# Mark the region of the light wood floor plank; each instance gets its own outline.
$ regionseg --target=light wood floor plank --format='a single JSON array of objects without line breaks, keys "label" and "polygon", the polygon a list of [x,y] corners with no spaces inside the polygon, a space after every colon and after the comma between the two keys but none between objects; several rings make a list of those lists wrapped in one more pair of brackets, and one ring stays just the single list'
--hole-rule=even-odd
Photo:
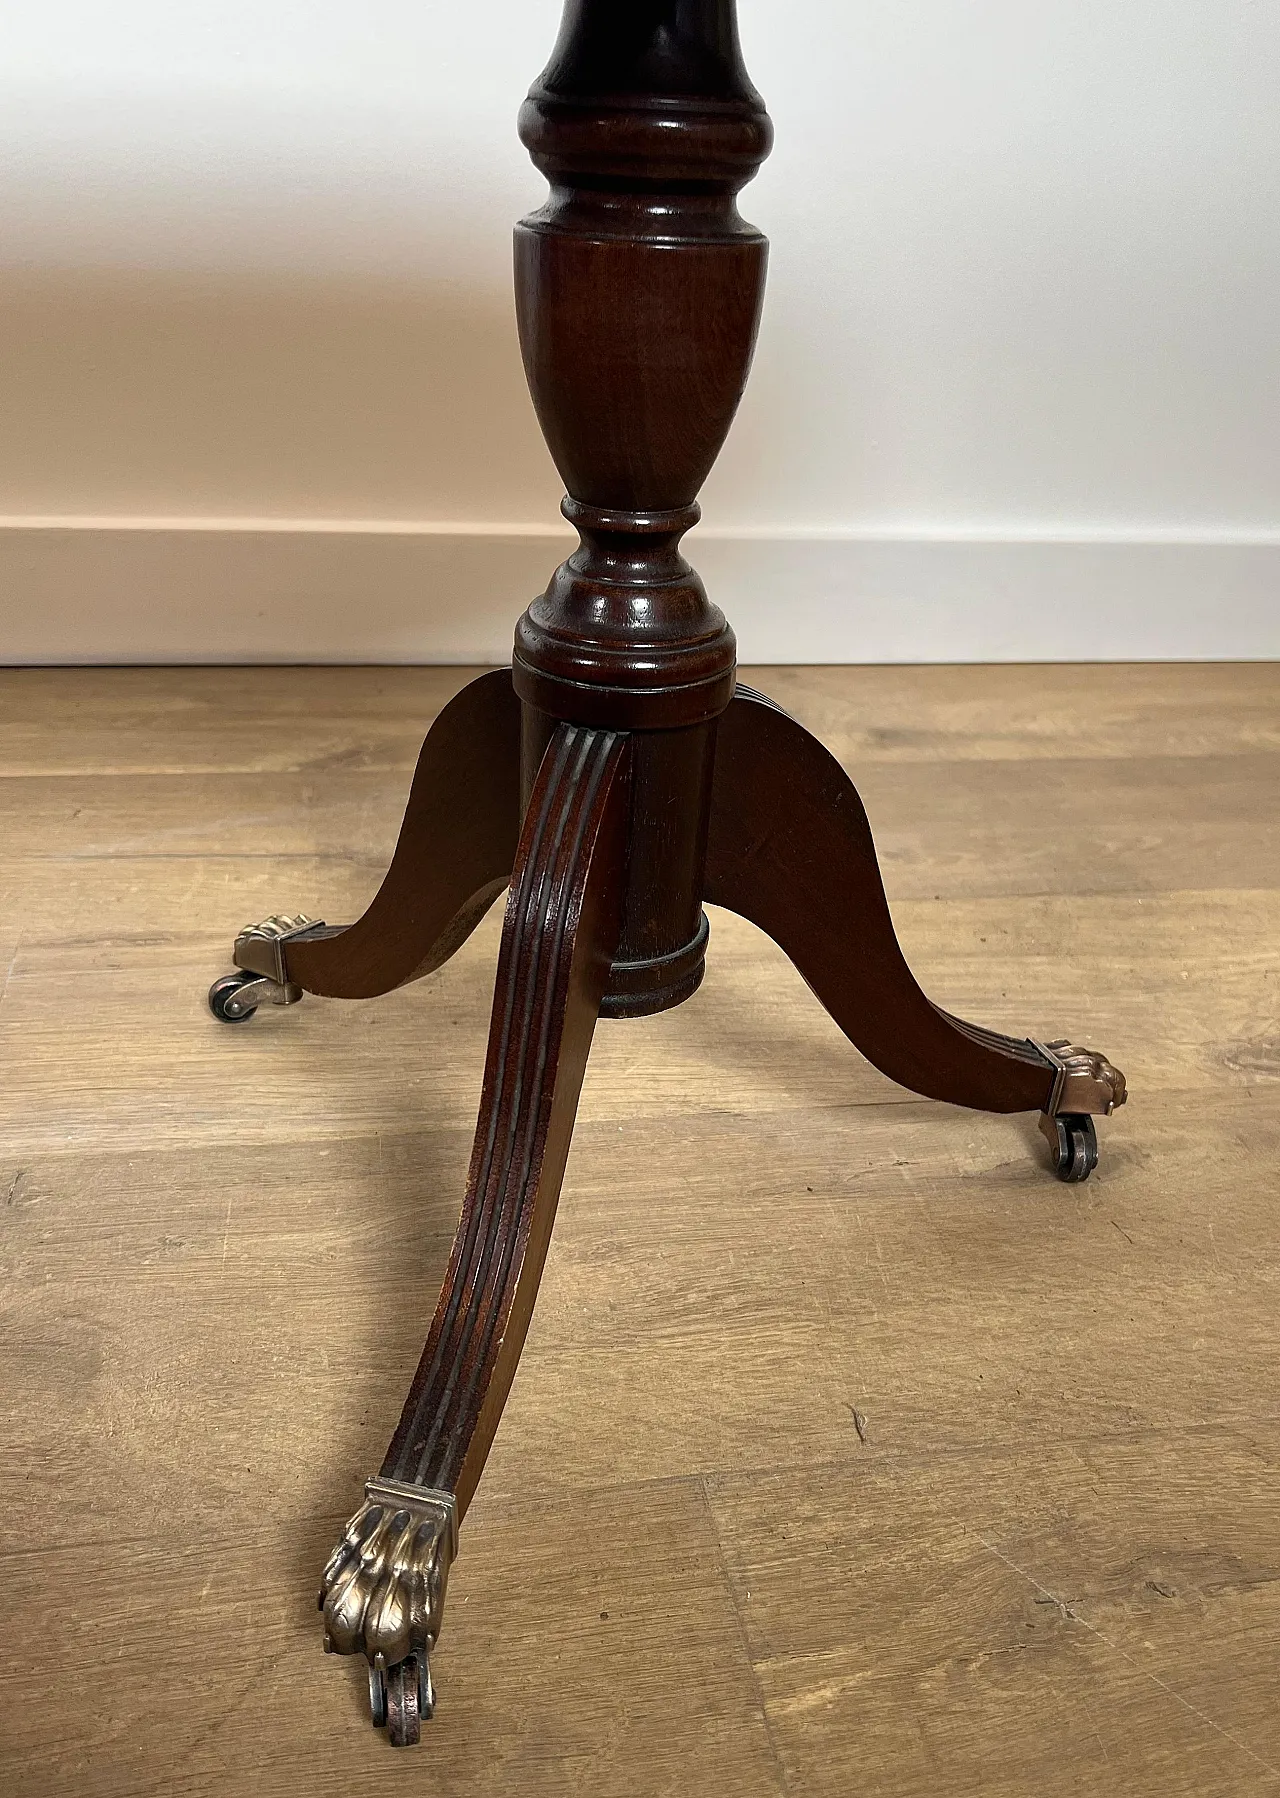
[{"label": "light wood floor plank", "polygon": [[878,1467],[714,1481],[711,1493],[790,1792],[843,1794],[862,1785],[870,1766],[880,1789],[901,1793],[1270,1793],[1280,1778],[1280,1739],[1272,1671],[1280,1636],[1280,1522],[1276,1501],[1277,1425],[1240,1434],[1217,1427],[1116,1439],[969,1451]]}]

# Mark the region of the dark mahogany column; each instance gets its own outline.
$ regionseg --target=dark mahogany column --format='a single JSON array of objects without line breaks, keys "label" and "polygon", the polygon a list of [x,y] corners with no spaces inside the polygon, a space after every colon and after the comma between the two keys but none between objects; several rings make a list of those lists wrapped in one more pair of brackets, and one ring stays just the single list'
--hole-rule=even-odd
[{"label": "dark mahogany column", "polygon": [[555,52],[520,113],[520,135],[552,187],[546,206],[516,227],[517,308],[526,370],[540,423],[569,493],[562,508],[583,541],[517,625],[513,678],[524,707],[526,791],[557,719],[642,733],[634,748],[632,821],[623,937],[603,1009],[615,1015],[660,1010],[688,996],[701,978],[706,931],[701,905],[714,726],[734,692],[734,634],[679,550],[681,537],[698,520],[697,494],[724,440],[747,378],[761,307],[768,245],[739,215],[735,198],[769,150],[772,127],[742,64],[732,0],[569,0]]}]

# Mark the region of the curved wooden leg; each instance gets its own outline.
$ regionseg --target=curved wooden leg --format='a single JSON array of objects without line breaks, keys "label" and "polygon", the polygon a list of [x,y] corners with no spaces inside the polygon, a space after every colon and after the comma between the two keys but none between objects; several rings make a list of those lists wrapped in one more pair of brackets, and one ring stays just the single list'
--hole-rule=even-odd
[{"label": "curved wooden leg", "polygon": [[[1099,1055],[1089,1055],[1064,1043],[1043,1044],[1004,1036],[954,1018],[931,1003],[913,977],[896,939],[866,814],[856,790],[837,760],[790,716],[759,694],[741,688],[719,725],[705,886],[706,898],[751,919],[779,943],[839,1026],[869,1060],[898,1083],[932,1098],[999,1113],[1038,1109],[1052,1119],[1110,1111],[1126,1097],[1123,1076]],[[1074,1155],[1063,1177],[1082,1178],[1082,1160]]]},{"label": "curved wooden leg", "polygon": [[[362,918],[348,927],[331,927],[302,918],[276,918],[242,933],[234,946],[235,965],[260,979],[236,993],[236,978],[216,984],[210,1002],[217,1015],[236,1022],[266,998],[284,1004],[306,992],[340,998],[373,997],[435,970],[462,944],[509,881],[515,858],[520,818],[520,709],[507,668],[473,680],[441,711],[423,742],[393,860],[380,888]],[[221,1009],[214,996],[224,984],[226,1004]]]},{"label": "curved wooden leg", "polygon": [[628,739],[615,733],[560,724],[546,752],[526,813],[505,920],[480,1112],[464,1204],[445,1282],[417,1373],[382,1468],[325,1571],[320,1594],[328,1648],[369,1657],[375,1722],[385,1712],[394,1742],[417,1740],[417,1722],[433,1703],[427,1657],[438,1633],[456,1531],[479,1479],[522,1348],[547,1250],[591,1038],[621,930],[629,769]]}]

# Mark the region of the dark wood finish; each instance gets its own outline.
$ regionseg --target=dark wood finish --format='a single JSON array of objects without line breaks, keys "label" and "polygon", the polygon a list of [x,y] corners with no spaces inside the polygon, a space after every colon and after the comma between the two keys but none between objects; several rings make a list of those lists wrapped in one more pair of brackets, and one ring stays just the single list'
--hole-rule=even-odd
[{"label": "dark wood finish", "polygon": [[363,917],[346,928],[284,945],[287,978],[307,992],[338,998],[374,997],[437,969],[466,939],[510,880],[520,828],[520,716],[507,671],[497,670],[468,685],[440,712],[422,746],[392,864]]},{"label": "dark wood finish", "polygon": [[746,381],[760,316],[768,245],[738,214],[736,197],[771,147],[771,125],[741,63],[733,7],[722,0],[677,0],[622,6],[611,0],[571,0],[555,54],[520,113],[521,137],[552,187],[548,203],[516,229],[517,310],[526,369],[541,424],[569,492],[563,509],[583,541],[517,626],[515,668],[520,696],[548,713],[621,728],[662,728],[696,724],[721,712],[733,691],[734,636],[679,550],[680,537],[698,520],[696,496],[723,442]]},{"label": "dark wood finish", "polygon": [[561,724],[549,745],[528,806],[504,925],[481,1107],[464,1206],[442,1292],[421,1361],[381,1472],[385,1477],[453,1492],[463,1515],[477,1484],[523,1345],[550,1236],[591,1037],[621,929],[627,788],[628,741],[618,734]]},{"label": "dark wood finish", "polygon": [[919,987],[900,949],[888,907],[867,817],[857,790],[837,760],[789,715],[760,695],[742,687],[720,723],[706,868],[706,898],[751,919],[779,943],[839,1026],[866,1057],[896,1082],[929,1097],[992,1112],[1017,1112],[1047,1106],[1056,1072],[1034,1045],[963,1023],[934,1006]]},{"label": "dark wood finish", "polygon": [[680,730],[638,733],[633,737],[632,794],[625,915],[622,937],[602,1009],[607,1016],[640,1016],[667,1009],[692,995],[703,978],[708,928],[701,904],[716,724],[709,722]]},{"label": "dark wood finish", "polygon": [[572,0],[550,63],[521,110],[520,134],[551,186],[547,204],[515,230],[515,276],[521,344],[535,408],[569,492],[563,508],[582,541],[516,627],[515,688],[536,719],[525,727],[536,745],[554,717],[645,733],[636,746],[625,932],[604,1009],[615,1016],[655,1012],[690,996],[701,979],[707,928],[701,914],[701,880],[715,719],[732,696],[736,655],[734,635],[679,549],[682,535],[698,520],[697,494],[722,444],[746,380],[759,323],[767,256],[766,240],[738,212],[737,195],[769,151],[772,127],[741,60],[733,5],[716,0],[620,6],[605,0]]},{"label": "dark wood finish", "polygon": [[[665,1010],[691,996],[703,979],[708,928],[702,909],[702,885],[715,737],[714,721],[675,730],[635,733],[632,738],[625,909],[622,936],[601,1009],[603,1016],[642,1016]],[[556,727],[555,719],[525,704],[522,743],[523,781],[527,793]]]},{"label": "dark wood finish", "polygon": [[424,745],[394,863],[367,914],[348,930],[290,938],[281,968],[298,987],[335,996],[372,995],[436,967],[474,925],[513,869],[477,1132],[463,1212],[436,1315],[381,1477],[332,1558],[321,1597],[333,1646],[388,1661],[393,1740],[416,1740],[413,1685],[438,1632],[447,1566],[444,1523],[466,1509],[477,1484],[522,1347],[544,1261],[596,1016],[656,1012],[688,998],[701,980],[707,939],[704,897],[756,921],[785,949],[846,1034],[886,1073],[922,1094],[993,1111],[1046,1109],[1093,1133],[1085,1112],[1123,1101],[1123,1079],[1100,1057],[1018,1041],[948,1017],[919,990],[896,940],[862,803],[837,761],[776,706],[735,688],[735,637],[679,548],[743,390],[759,322],[768,247],[737,211],[737,195],[769,151],[772,129],[739,55],[733,0],[569,0],[556,52],[520,114],[521,136],[551,185],[547,205],[516,228],[515,277],[521,343],[534,404],[569,493],[562,508],[582,540],[517,625],[512,669],[484,677],[444,710]]}]

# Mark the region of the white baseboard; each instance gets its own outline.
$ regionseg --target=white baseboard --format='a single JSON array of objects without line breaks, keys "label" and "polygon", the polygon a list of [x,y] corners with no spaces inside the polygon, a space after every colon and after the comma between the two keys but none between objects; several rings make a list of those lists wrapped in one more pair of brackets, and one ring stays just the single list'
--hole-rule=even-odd
[{"label": "white baseboard", "polygon": [[[0,518],[0,663],[497,662],[508,660],[514,621],[574,540],[560,528],[299,520]],[[737,629],[742,660],[760,663],[1269,659],[1280,655],[1280,534],[1193,537],[903,536],[792,531],[717,531],[703,527],[690,537],[689,553]]]}]

